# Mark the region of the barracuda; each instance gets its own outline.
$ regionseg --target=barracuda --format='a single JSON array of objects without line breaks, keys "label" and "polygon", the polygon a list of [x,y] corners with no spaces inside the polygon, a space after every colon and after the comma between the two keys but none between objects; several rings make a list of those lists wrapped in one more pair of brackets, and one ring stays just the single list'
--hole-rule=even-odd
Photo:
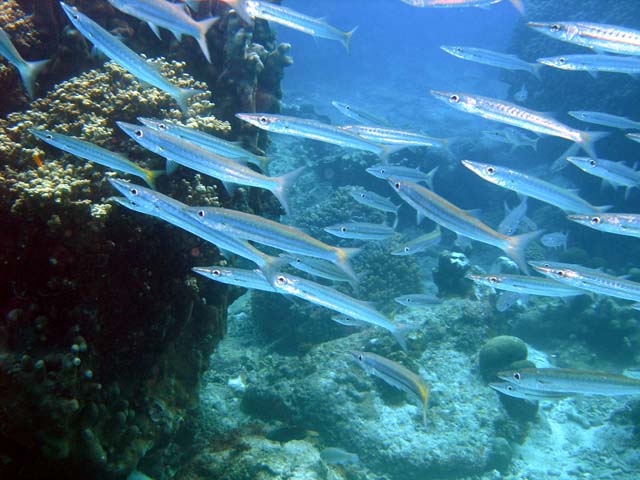
[{"label": "barracuda", "polygon": [[558,207],[568,212],[590,214],[606,211],[612,206],[594,206],[573,193],[567,190],[545,181],[505,167],[463,160],[461,164],[485,180],[499,186],[516,192],[522,195],[535,198],[541,201]]},{"label": "barracuda", "polygon": [[434,167],[431,171],[425,173],[418,168],[413,169],[408,167],[394,165],[378,164],[366,169],[366,171],[375,177],[386,180],[391,177],[405,181],[408,181],[416,183],[424,182],[430,189],[433,189],[433,179],[439,168],[439,166]]},{"label": "barracuda", "polygon": [[391,255],[398,256],[403,256],[412,255],[427,250],[427,249],[440,243],[442,237],[441,232],[440,225],[436,225],[434,230],[418,237],[403,244],[391,251]]},{"label": "barracuda", "polygon": [[208,151],[196,145],[158,130],[147,127],[121,122],[116,122],[119,127],[136,142],[153,152],[166,158],[168,171],[172,170],[172,163],[184,166],[226,182],[261,188],[271,191],[278,198],[286,213],[290,213],[287,197],[287,192],[299,175],[303,173],[304,167],[299,168],[279,177],[269,177],[259,173],[235,161]]},{"label": "barracuda", "polygon": [[356,351],[351,351],[350,353],[358,364],[366,373],[376,376],[392,386],[406,392],[415,397],[422,408],[422,417],[423,425],[426,426],[426,416],[429,394],[429,389],[423,379],[403,366],[391,360],[376,354],[368,352]]},{"label": "barracuda", "polygon": [[544,392],[536,390],[523,388],[522,386],[513,384],[508,382],[503,382],[499,383],[490,383],[489,387],[503,394],[508,396],[525,400],[532,402],[539,401],[557,401],[571,396],[567,393],[562,392],[544,391]]},{"label": "barracuda", "polygon": [[209,267],[193,267],[192,271],[212,280],[222,283],[249,289],[255,289],[270,292],[276,292],[275,288],[272,286],[262,272],[258,270],[249,270],[219,266],[211,266]]},{"label": "barracuda", "polygon": [[326,232],[341,238],[348,239],[371,240],[385,240],[393,236],[395,233],[394,229],[385,224],[380,224],[361,222],[352,222],[337,224],[323,228]]},{"label": "barracuda", "polygon": [[349,195],[360,204],[385,212],[390,213],[397,214],[399,206],[394,204],[391,200],[376,193],[364,190],[356,190],[349,192]]},{"label": "barracuda", "polygon": [[518,70],[525,71],[530,73],[539,79],[542,65],[525,61],[512,54],[507,54],[480,48],[461,46],[453,46],[443,45],[440,48],[447,53],[461,59],[508,70]]},{"label": "barracuda", "polygon": [[567,218],[572,221],[597,230],[615,234],[640,238],[640,214],[616,213],[602,213],[595,215],[568,215]]},{"label": "barracuda", "polygon": [[569,71],[585,71],[596,78],[598,72],[615,73],[620,73],[635,76],[640,74],[640,58],[636,57],[628,57],[613,55],[600,54],[598,55],[589,54],[585,55],[566,55],[551,57],[539,58],[536,62],[558,69]]},{"label": "barracuda", "polygon": [[83,140],[50,131],[44,130],[29,129],[30,133],[45,142],[66,152],[86,160],[97,163],[111,169],[138,177],[145,181],[150,187],[155,188],[155,182],[158,176],[164,174],[164,171],[150,170],[144,168],[132,162],[122,155],[108,150]]},{"label": "barracuda", "polygon": [[171,83],[143,58],[125,45],[119,40],[88,17],[80,12],[76,7],[69,6],[61,2],[61,6],[72,23],[84,37],[88,39],[99,50],[142,82],[153,86],[173,97],[184,114],[188,115],[188,100],[193,96],[204,93],[200,90],[179,88]]},{"label": "barracuda", "polygon": [[[400,0],[412,6],[420,7],[443,8],[453,8],[468,7],[485,8],[502,2],[504,0]],[[521,0],[509,0],[512,5],[522,14],[524,14],[524,6]]]},{"label": "barracuda", "polygon": [[538,277],[506,274],[496,274],[484,275],[468,274],[466,277],[479,284],[496,289],[527,295],[533,295],[553,297],[567,297],[585,294],[585,290],[563,284],[551,279]]},{"label": "barracuda", "polygon": [[526,25],[539,32],[558,40],[593,49],[599,52],[603,51],[626,55],[640,55],[640,31],[613,25],[584,22],[530,22]]},{"label": "barracuda", "polygon": [[432,90],[431,94],[439,100],[456,109],[487,119],[514,126],[538,133],[557,137],[572,141],[578,144],[592,157],[596,157],[593,145],[597,140],[605,136],[607,132],[587,132],[574,129],[560,122],[545,114],[524,108],[518,105],[501,100],[458,92],[447,92]]},{"label": "barracuda", "polygon": [[337,282],[349,282],[355,290],[357,287],[357,283],[345,274],[345,272],[332,263],[325,260],[321,260],[316,258],[301,256],[293,256],[286,254],[282,256],[287,259],[289,264],[298,270],[309,274],[313,276]]},{"label": "barracuda", "polygon": [[555,368],[525,368],[527,369],[500,372],[496,375],[501,379],[519,387],[523,387],[529,390],[537,392],[549,392],[571,394],[613,396],[640,395],[640,380],[621,375],[602,372]]},{"label": "barracuda", "polygon": [[339,112],[357,122],[366,125],[384,125],[388,126],[389,122],[385,119],[379,117],[364,110],[355,107],[350,104],[336,101],[332,101],[331,103]]},{"label": "barracuda", "polygon": [[633,301],[640,302],[640,283],[606,274],[598,270],[591,269],[578,265],[544,261],[533,261],[528,263],[538,272],[552,279],[564,284],[595,293]]},{"label": "barracuda", "polygon": [[621,186],[626,188],[625,195],[627,199],[631,188],[638,188],[640,185],[640,171],[627,166],[624,162],[616,162],[604,159],[594,159],[587,157],[578,157],[570,156],[565,159],[586,173],[595,176],[616,187]]},{"label": "barracuda", "polygon": [[0,29],[0,55],[5,58],[8,62],[16,68],[21,78],[24,87],[29,97],[33,99],[35,90],[35,81],[42,70],[49,64],[50,60],[32,61],[25,61],[16,49],[9,36],[4,30]]},{"label": "barracuda", "polygon": [[[584,122],[601,125],[622,129],[640,129],[640,122],[634,121],[628,118],[624,117],[601,112],[589,111],[569,111],[568,114],[573,117]],[[639,65],[639,72],[640,70],[640,59],[638,59]]]},{"label": "barracuda", "polygon": [[171,31],[179,42],[183,34],[194,38],[199,45],[207,61],[211,63],[210,53],[207,45],[206,32],[217,22],[218,17],[209,18],[199,21],[194,20],[181,5],[162,0],[108,0],[110,4],[119,10],[140,20],[147,23],[156,36],[161,39],[158,27],[162,27]]},{"label": "barracuda", "polygon": [[413,182],[402,181],[391,177],[388,182],[401,198],[418,212],[419,218],[425,216],[445,228],[465,237],[500,248],[512,259],[518,264],[522,271],[529,272],[524,257],[525,250],[530,241],[540,236],[542,232],[537,231],[511,237],[501,234],[433,192]]},{"label": "barracuda", "polygon": [[275,274],[270,278],[270,282],[278,292],[293,295],[314,304],[319,305],[342,314],[350,318],[383,328],[390,332],[398,342],[404,351],[408,350],[402,329],[368,304],[344,294],[332,288],[295,276],[280,272]]},{"label": "barracuda", "polygon": [[424,147],[444,149],[449,153],[449,140],[445,138],[436,138],[408,131],[381,127],[377,127],[362,125],[347,125],[338,127],[342,130],[359,136],[367,140],[384,145],[390,145],[400,147]]},{"label": "barracuda", "polygon": [[393,298],[394,301],[403,306],[413,308],[422,308],[428,306],[437,305],[442,303],[442,300],[432,295],[420,294],[408,294]]}]

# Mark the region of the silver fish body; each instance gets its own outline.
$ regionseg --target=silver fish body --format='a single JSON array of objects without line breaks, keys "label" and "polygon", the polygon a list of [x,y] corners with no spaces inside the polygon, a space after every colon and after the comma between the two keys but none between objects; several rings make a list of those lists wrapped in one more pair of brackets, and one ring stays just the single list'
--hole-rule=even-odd
[{"label": "silver fish body", "polygon": [[394,301],[406,307],[415,308],[422,308],[427,306],[438,305],[442,303],[440,299],[432,295],[420,294],[407,294],[394,298]]},{"label": "silver fish body", "polygon": [[520,147],[529,147],[536,151],[540,138],[539,136],[531,137],[514,128],[506,128],[501,130],[493,130],[483,131],[482,133],[484,137],[494,141],[507,144],[511,146],[511,153]]},{"label": "silver fish body", "polygon": [[565,251],[567,247],[568,237],[568,233],[564,232],[552,232],[542,236],[540,239],[540,243],[546,247],[551,248],[558,248],[562,247]]},{"label": "silver fish body", "polygon": [[522,221],[526,215],[527,207],[527,198],[529,197],[524,196],[519,204],[510,210],[505,202],[504,206],[505,212],[505,217],[500,223],[497,229],[498,232],[507,235],[515,235]]},{"label": "silver fish body", "polygon": [[347,103],[335,101],[330,102],[339,112],[357,122],[364,125],[389,125],[389,123],[386,119],[379,117],[364,110]]},{"label": "silver fish body", "polygon": [[282,255],[287,258],[290,265],[299,270],[313,276],[337,282],[349,282],[355,288],[357,285],[352,278],[347,275],[344,271],[332,263],[327,261],[311,257],[286,255]]},{"label": "silver fish body", "polygon": [[448,139],[444,138],[437,138],[404,130],[380,127],[361,125],[347,125],[339,127],[340,129],[359,136],[365,139],[379,144],[400,147],[421,147],[436,148],[448,150],[449,146]]},{"label": "silver fish body", "polygon": [[255,289],[270,292],[277,292],[269,282],[262,272],[258,270],[249,270],[220,266],[212,266],[208,267],[193,267],[191,270],[205,277],[221,283],[249,289]]},{"label": "silver fish body", "polygon": [[522,386],[513,384],[508,382],[501,382],[499,383],[490,383],[489,387],[503,394],[508,396],[525,400],[532,402],[539,401],[557,401],[568,397],[570,394],[562,392],[546,391],[542,392],[537,390],[523,388]]},{"label": "silver fish body", "polygon": [[640,133],[636,132],[631,132],[633,133],[627,133],[625,136],[631,140],[640,143]]},{"label": "silver fish body", "polygon": [[375,177],[386,180],[391,177],[416,183],[425,183],[429,188],[433,189],[433,179],[439,168],[439,166],[434,167],[431,171],[425,173],[418,168],[411,168],[402,166],[382,164],[378,164],[366,169],[366,171]]},{"label": "silver fish body", "polygon": [[[496,4],[500,3],[504,0],[401,0],[403,2],[416,7],[443,8],[458,8],[471,7],[482,8],[484,9]],[[509,0],[512,5],[522,14],[524,13],[524,6],[521,0]]]},{"label": "silver fish body", "polygon": [[[569,111],[568,114],[573,117],[584,122],[622,129],[640,129],[640,122],[635,121],[628,118],[602,112],[588,111]],[[640,63],[640,59],[638,59],[639,65]]]},{"label": "silver fish body", "polygon": [[628,166],[623,162],[617,162],[604,159],[594,159],[587,157],[580,157],[568,156],[567,161],[573,164],[586,173],[598,177],[616,187],[621,186],[628,189],[640,186],[640,171],[634,169]]},{"label": "silver fish body", "polygon": [[508,70],[519,70],[528,72],[539,78],[540,64],[530,63],[523,60],[512,54],[507,54],[490,50],[479,48],[464,46],[455,46],[443,45],[439,48],[455,57],[469,61]]},{"label": "silver fish body", "polygon": [[354,190],[348,193],[356,201],[361,204],[384,212],[397,214],[400,205],[395,205],[390,199],[373,192],[365,190]]},{"label": "silver fish body", "polygon": [[516,192],[523,195],[535,198],[541,201],[558,207],[568,212],[590,214],[605,211],[611,206],[594,206],[570,191],[535,177],[530,176],[506,167],[462,160],[462,164],[467,168],[485,180],[499,186]]},{"label": "silver fish body", "polygon": [[371,240],[385,240],[392,237],[395,233],[394,229],[385,224],[380,224],[361,222],[349,222],[345,223],[337,224],[324,228],[326,232],[341,238],[348,239]]},{"label": "silver fish body", "polygon": [[484,275],[468,274],[467,277],[478,284],[499,290],[517,293],[523,295],[532,295],[552,297],[568,297],[585,294],[584,290],[569,286],[547,278],[540,277],[506,274],[496,274]]},{"label": "silver fish body", "polygon": [[95,45],[97,49],[141,81],[157,88],[174,98],[185,115],[188,113],[188,101],[191,97],[203,93],[201,90],[179,88],[170,82],[142,57],[128,47],[122,42],[76,8],[60,2],[61,6],[72,23],[85,38]]},{"label": "silver fish body", "polygon": [[4,57],[7,61],[17,69],[22,81],[24,87],[29,97],[33,99],[35,92],[35,82],[37,77],[48,64],[51,60],[31,61],[26,61],[19,53],[11,41],[10,37],[4,30],[0,29],[0,56]]},{"label": "silver fish body", "polygon": [[332,447],[328,447],[320,451],[320,457],[325,463],[333,465],[341,465],[358,464],[360,461],[358,454],[351,453],[339,448]]},{"label": "silver fish body", "polygon": [[407,256],[422,252],[440,243],[442,237],[441,234],[441,230],[438,224],[434,230],[402,244],[390,252],[393,256]]},{"label": "silver fish body", "polygon": [[601,213],[594,215],[568,215],[567,218],[572,221],[597,230],[615,234],[640,238],[640,214],[616,213]]},{"label": "silver fish body", "polygon": [[586,55],[576,54],[574,55],[564,55],[560,56],[539,58],[537,62],[550,67],[568,71],[584,71],[595,77],[599,72],[612,73],[620,73],[635,76],[640,74],[640,59],[637,57],[628,57],[616,55],[598,55],[588,54]]}]

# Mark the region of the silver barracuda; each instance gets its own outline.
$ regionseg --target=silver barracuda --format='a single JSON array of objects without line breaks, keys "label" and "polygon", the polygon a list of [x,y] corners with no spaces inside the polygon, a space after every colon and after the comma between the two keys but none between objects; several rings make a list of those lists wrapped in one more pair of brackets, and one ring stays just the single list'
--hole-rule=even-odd
[{"label": "silver barracuda", "polygon": [[569,71],[581,71],[586,72],[595,78],[599,72],[612,73],[620,73],[635,76],[640,74],[640,59],[637,57],[629,57],[613,55],[574,54],[576,55],[564,55],[552,57],[537,58],[537,62],[553,68]]},{"label": "silver barracuda", "polygon": [[357,288],[357,283],[342,270],[331,262],[311,257],[299,256],[295,256],[287,254],[284,254],[280,256],[287,259],[289,264],[298,270],[309,274],[315,277],[322,278],[336,282],[349,282],[354,288]]},{"label": "silver barracuda", "polygon": [[353,33],[357,30],[357,26],[350,31],[346,32],[340,30],[326,23],[323,19],[311,17],[286,7],[260,0],[221,0],[236,11],[240,17],[248,23],[252,23],[254,19],[258,18],[276,23],[295,30],[305,33],[314,37],[337,41],[343,45],[348,52],[349,50],[349,44]]},{"label": "silver barracuda", "polygon": [[634,282],[623,278],[612,276],[600,271],[572,264],[567,264],[558,262],[540,261],[533,261],[528,263],[538,272],[554,280],[570,286],[598,294],[629,300],[636,302],[640,302],[640,283]]},{"label": "silver barracuda", "polygon": [[437,305],[442,303],[442,300],[432,295],[420,294],[407,294],[394,298],[394,301],[406,307],[415,308],[422,308],[428,306]]},{"label": "silver barracuda", "polygon": [[540,392],[546,392],[551,391],[557,393],[589,395],[615,396],[636,395],[640,394],[640,380],[622,375],[604,372],[557,368],[524,368],[526,369],[498,372],[497,377],[519,387],[523,387],[529,390]]},{"label": "silver barracuda", "polygon": [[200,21],[195,21],[182,5],[162,0],[108,0],[110,4],[119,10],[140,20],[147,23],[151,29],[160,40],[161,36],[158,27],[162,27],[171,31],[179,42],[182,35],[193,37],[199,45],[207,61],[211,63],[210,55],[207,43],[206,34],[219,17],[208,18]]},{"label": "silver barracuda", "polygon": [[623,162],[617,162],[604,159],[594,159],[587,157],[580,157],[568,156],[567,161],[571,163],[586,173],[600,178],[605,182],[617,187],[621,186],[626,188],[625,197],[627,197],[631,188],[638,188],[640,185],[640,171],[634,169],[628,166]]},{"label": "silver barracuda", "polygon": [[[467,7],[486,8],[495,4],[501,3],[504,0],[400,0],[405,3],[417,7],[444,8],[458,8]],[[521,0],[509,0],[512,5],[522,14],[524,13],[524,6]]]},{"label": "silver barracuda", "polygon": [[490,383],[489,387],[503,394],[508,396],[525,400],[532,402],[541,401],[557,401],[568,397],[570,394],[562,392],[544,391],[523,388],[522,386],[513,384],[508,382],[501,382],[499,383]]},{"label": "silver barracuda", "polygon": [[578,144],[591,156],[596,157],[593,146],[594,142],[606,135],[606,132],[591,132],[581,131],[570,127],[558,121],[546,114],[527,109],[518,105],[501,100],[458,92],[447,92],[432,90],[431,94],[437,99],[458,110],[488,119],[528,130],[540,134],[550,135],[572,141]]},{"label": "silver barracuda", "polygon": [[469,61],[508,70],[519,70],[528,72],[540,79],[539,71],[543,67],[539,64],[526,62],[515,55],[503,53],[485,49],[465,46],[455,46],[443,45],[439,48],[455,57]]},{"label": "silver barracuda", "polygon": [[270,191],[278,198],[286,213],[290,213],[286,194],[298,176],[303,173],[304,167],[299,168],[279,177],[268,177],[237,162],[204,149],[182,139],[148,127],[120,122],[116,122],[119,127],[136,142],[153,152],[164,157],[168,163],[167,169],[171,170],[171,162],[184,166],[226,182],[254,187],[263,188]]},{"label": "silver barracuda", "polygon": [[405,352],[407,350],[406,341],[402,329],[367,303],[348,296],[330,287],[291,275],[278,272],[269,279],[277,292],[293,295],[314,304],[319,305],[365,323],[383,328],[391,333]]},{"label": "silver barracuda", "polygon": [[347,117],[361,124],[368,125],[384,125],[388,127],[389,123],[386,119],[379,117],[364,110],[353,106],[353,105],[342,102],[332,101],[331,104],[341,113]]},{"label": "silver barracuda", "polygon": [[88,17],[80,12],[76,7],[68,6],[61,1],[61,5],[71,22],[78,30],[86,38],[99,50],[142,82],[153,86],[173,97],[184,114],[188,114],[188,100],[195,95],[202,94],[202,90],[180,88],[174,85],[143,58],[110,33]]},{"label": "silver barracuda", "polygon": [[640,55],[640,31],[614,25],[585,22],[527,22],[529,27],[539,32],[558,40],[593,49],[598,52],[608,52],[625,55]]},{"label": "silver barracuda", "polygon": [[41,71],[46,67],[50,60],[30,61],[24,60],[11,41],[10,37],[4,30],[0,29],[0,56],[4,57],[7,61],[17,69],[25,89],[30,98],[34,98],[36,80]]},{"label": "silver barracuda", "polygon": [[374,192],[363,190],[354,190],[348,193],[354,200],[363,205],[385,212],[397,214],[400,205],[395,205],[388,197],[384,197]]},{"label": "silver barracuda", "polygon": [[597,230],[615,234],[640,238],[640,214],[618,213],[601,213],[594,215],[568,215],[567,218],[572,221]]},{"label": "silver barracuda", "polygon": [[280,259],[270,257],[257,249],[247,242],[226,234],[206,228],[187,214],[188,206],[156,191],[118,179],[109,179],[110,184],[126,197],[127,202],[116,200],[122,205],[135,211],[156,217],[197,236],[202,239],[215,245],[220,249],[242,257],[256,264],[265,272],[281,264]]},{"label": "silver barracuda", "polygon": [[499,186],[529,197],[535,198],[541,201],[558,207],[568,212],[589,214],[603,212],[612,206],[594,206],[576,195],[570,191],[535,177],[530,176],[506,167],[462,160],[462,164],[467,168],[485,180]]},{"label": "silver barracuda", "polygon": [[298,229],[255,215],[239,211],[216,207],[191,207],[186,211],[189,215],[207,228],[221,232],[227,235],[240,238],[276,248],[285,252],[322,259],[332,262],[342,270],[352,279],[357,282],[357,277],[350,266],[350,258],[359,252],[359,249],[349,249],[332,246],[315,239]]},{"label": "silver barracuda", "polygon": [[251,114],[247,113],[237,113],[236,117],[256,127],[270,132],[284,134],[323,142],[347,148],[352,148],[371,152],[383,157],[392,151],[386,146],[369,141],[357,135],[345,131],[335,126],[313,120],[299,118],[290,116],[262,113]]},{"label": "silver barracuda", "polygon": [[195,144],[218,155],[239,161],[246,161],[260,167],[263,171],[267,171],[269,160],[267,157],[256,155],[246,150],[236,143],[228,141],[193,128],[185,126],[170,120],[161,120],[148,118],[138,117],[138,120],[144,125],[152,129],[163,131],[173,136]]},{"label": "silver barracuda", "polygon": [[549,278],[517,275],[499,273],[486,275],[468,274],[467,277],[476,283],[482,285],[500,290],[518,293],[524,295],[532,295],[554,297],[568,297],[585,294],[584,290],[562,284]]},{"label": "silver barracuda", "polygon": [[412,255],[426,250],[440,243],[441,239],[441,232],[440,225],[436,225],[435,229],[414,239],[402,244],[398,247],[390,252],[393,256],[403,256]]},{"label": "silver barracuda", "polygon": [[323,228],[326,232],[341,238],[348,239],[371,240],[385,240],[392,237],[395,233],[393,228],[385,224],[381,224],[361,222],[350,222],[338,224]]},{"label": "silver barracuda", "polygon": [[211,266],[209,267],[193,267],[192,271],[212,280],[222,283],[249,289],[255,289],[270,292],[277,292],[260,270],[249,270],[234,268],[223,266]]},{"label": "silver barracuda", "polygon": [[359,366],[368,374],[376,376],[392,386],[408,393],[414,397],[422,408],[422,424],[426,426],[426,416],[429,394],[429,389],[423,379],[403,366],[396,362],[379,355],[373,353],[360,351],[351,351],[350,353]]},{"label": "silver barracuda", "polygon": [[108,150],[86,141],[58,133],[45,130],[29,129],[30,133],[45,142],[66,152],[86,160],[100,164],[110,169],[129,174],[140,178],[146,182],[150,187],[155,188],[155,182],[158,176],[164,174],[164,171],[154,171],[146,169],[130,161],[123,155]]},{"label": "silver barracuda", "polygon": [[342,325],[352,327],[359,328],[366,327],[367,324],[358,320],[355,320],[345,315],[339,314],[335,314],[330,317],[333,321]]},{"label": "silver barracuda", "polygon": [[363,125],[345,125],[337,128],[359,136],[365,139],[379,144],[400,147],[423,147],[445,149],[449,154],[449,140],[445,138],[436,138],[408,131],[388,128]]},{"label": "silver barracuda", "polygon": [[433,179],[439,168],[439,166],[434,167],[431,171],[425,173],[418,168],[413,169],[408,167],[383,164],[378,164],[366,169],[366,171],[377,178],[386,180],[390,177],[392,177],[406,181],[410,181],[416,183],[424,183],[431,189],[433,189]]},{"label": "silver barracuda", "polygon": [[415,183],[399,180],[392,177],[387,180],[400,197],[417,211],[419,217],[424,216],[445,228],[465,237],[500,248],[512,259],[513,259],[524,272],[528,271],[524,256],[525,251],[529,242],[541,235],[541,231],[532,232],[517,236],[508,236],[501,234],[433,192]]},{"label": "silver barracuda", "polygon": [[[589,111],[569,111],[568,114],[573,117],[584,122],[622,129],[640,129],[640,122],[635,121],[625,117],[610,114],[601,112]],[[640,59],[638,59],[638,60],[640,64]]]},{"label": "silver barracuda", "polygon": [[529,197],[524,196],[519,204],[510,210],[506,203],[504,205],[505,213],[505,217],[500,223],[497,229],[498,232],[507,235],[512,235],[516,234],[522,221],[526,215],[527,207],[527,198]]}]

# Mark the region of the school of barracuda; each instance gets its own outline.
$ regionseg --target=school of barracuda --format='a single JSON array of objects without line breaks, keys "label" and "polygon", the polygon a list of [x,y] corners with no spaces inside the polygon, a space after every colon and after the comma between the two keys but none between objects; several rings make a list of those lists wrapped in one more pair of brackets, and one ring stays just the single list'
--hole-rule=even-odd
[{"label": "school of barracuda", "polygon": [[[468,239],[497,247],[516,263],[523,275],[500,273],[467,275],[473,282],[515,295],[504,300],[535,295],[561,298],[582,295],[605,295],[640,304],[640,283],[579,265],[544,261],[526,262],[526,246],[537,239],[548,248],[567,248],[566,232],[545,232],[527,218],[527,197],[561,208],[568,220],[610,234],[640,237],[640,214],[607,212],[611,206],[594,206],[577,193],[543,179],[504,166],[461,160],[462,165],[490,183],[515,192],[521,197],[519,205],[505,205],[505,217],[496,230],[433,191],[438,165],[429,172],[391,164],[390,156],[402,148],[419,147],[442,149],[451,158],[450,140],[396,128],[385,119],[351,104],[335,101],[331,104],[355,124],[334,125],[290,116],[256,112],[237,112],[236,117],[262,130],[373,153],[367,172],[389,184],[404,204],[360,188],[350,194],[355,201],[394,217],[393,223],[346,222],[325,227],[326,231],[341,238],[383,242],[396,235],[398,210],[405,204],[416,211],[418,223],[424,216],[436,223],[437,227],[390,250],[389,255],[414,255],[439,246],[442,228]],[[118,154],[77,138],[38,128],[30,129],[34,137],[73,155],[145,181],[147,188],[119,179],[108,179],[121,196],[112,199],[128,209],[161,219],[256,265],[256,270],[216,266],[195,266],[192,271],[217,282],[298,297],[336,312],[334,320],[345,325],[372,326],[387,330],[407,352],[407,337],[414,328],[398,324],[370,305],[334,288],[282,270],[288,265],[319,279],[350,283],[357,292],[358,276],[350,264],[359,249],[338,247],[319,241],[291,225],[230,209],[186,205],[154,190],[157,176],[172,173],[178,165],[218,179],[229,189],[241,185],[269,190],[277,197],[286,215],[290,212],[288,193],[304,166],[279,176],[267,175],[270,158],[254,155],[235,144],[165,119],[138,118],[140,125],[118,122],[118,126],[139,145],[166,158],[166,172],[146,170]],[[558,137],[575,143],[551,167],[554,172],[569,164],[612,185],[626,188],[626,195],[640,184],[640,171],[621,162],[602,159],[596,155],[595,143],[607,133],[578,129],[555,120],[552,116],[505,101],[471,93],[431,90],[431,95],[451,107],[510,127],[498,130],[489,121],[483,136],[492,141],[536,149],[542,135]],[[640,71],[640,31],[618,26],[584,22],[529,22],[527,26],[554,39],[590,49],[595,53],[547,57],[530,64],[513,55],[470,46],[441,46],[444,51],[460,59],[507,70],[523,70],[538,78],[546,66],[570,71],[603,72],[637,75]],[[534,401],[562,399],[572,395],[600,395],[611,396],[640,394],[640,380],[628,376],[588,371],[547,368],[500,372],[501,382],[489,386],[506,395]],[[101,52],[143,82],[170,94],[186,117],[189,100],[201,91],[177,88],[138,54],[79,10],[60,1],[60,5],[76,29]],[[145,22],[159,36],[159,28],[169,29],[179,41],[183,35],[195,38],[206,61],[211,60],[205,34],[218,18],[194,20],[184,5],[166,0],[109,0],[114,7]],[[319,19],[261,0],[223,0],[249,25],[258,17],[317,37],[339,42],[347,51],[356,27],[346,33]],[[423,379],[396,362],[370,352],[349,352],[365,371],[414,396],[420,406],[423,422],[426,426],[429,389]],[[6,33],[0,30],[0,54],[16,67],[29,96],[33,97],[35,79],[48,61],[26,62],[17,52]],[[573,111],[567,113],[579,121],[623,130],[640,128],[638,121],[601,112]],[[502,0],[401,0],[408,5],[429,8],[488,7]],[[408,293],[394,300],[401,305],[420,309],[441,301],[428,295]],[[277,258],[263,252],[253,244],[271,247],[283,252]],[[630,140],[640,141],[640,133],[629,132]],[[510,2],[524,14],[520,0]],[[586,157],[574,156],[580,148],[587,153]],[[341,452],[326,452],[332,459]],[[529,267],[543,276],[530,275]],[[580,175],[576,168],[568,175]]]}]

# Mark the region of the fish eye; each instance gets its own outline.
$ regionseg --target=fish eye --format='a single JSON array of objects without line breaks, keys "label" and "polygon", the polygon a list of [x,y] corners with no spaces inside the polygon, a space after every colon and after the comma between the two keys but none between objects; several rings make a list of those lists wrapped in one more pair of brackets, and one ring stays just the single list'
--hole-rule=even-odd
[{"label": "fish eye", "polygon": [[450,104],[451,103],[455,103],[459,102],[460,98],[458,95],[454,94],[449,97]]},{"label": "fish eye", "polygon": [[600,217],[591,217],[590,222],[591,224],[598,225],[601,221]]},{"label": "fish eye", "polygon": [[491,175],[495,173],[495,168],[493,167],[487,167],[486,170],[487,173],[491,174]]},{"label": "fish eye", "polygon": [[276,281],[278,285],[284,285],[286,281],[286,278],[283,276],[281,275],[277,277]]},{"label": "fish eye", "polygon": [[130,194],[136,196],[138,196],[139,193],[137,189],[135,188],[131,188],[130,190]]},{"label": "fish eye", "polygon": [[160,123],[158,126],[160,130],[167,130],[167,126],[163,123]]},{"label": "fish eye", "polygon": [[76,14],[74,14],[73,17],[75,20],[79,20],[79,16]]},{"label": "fish eye", "polygon": [[556,33],[554,32],[558,32],[561,28],[562,27],[558,24],[554,24],[550,26],[550,31]]},{"label": "fish eye", "polygon": [[513,374],[513,378],[518,381],[520,381],[521,380],[521,376],[519,372],[514,372]]},{"label": "fish eye", "polygon": [[204,218],[205,216],[205,211],[203,210],[199,210],[197,213],[197,214],[200,218]]},{"label": "fish eye", "polygon": [[347,110],[351,110],[351,107],[349,105],[345,105],[345,109]]},{"label": "fish eye", "polygon": [[142,138],[144,135],[143,131],[139,129],[137,131],[136,129],[134,133],[138,138]]},{"label": "fish eye", "polygon": [[343,227],[340,227],[340,231],[344,233],[348,232],[347,231],[347,228],[345,226],[341,226]]},{"label": "fish eye", "polygon": [[362,354],[358,354],[358,357],[357,357],[359,361],[362,361],[363,360],[363,356]]},{"label": "fish eye", "polygon": [[266,124],[267,122],[267,118],[264,116],[262,116],[259,118],[259,122],[263,124]]},{"label": "fish eye", "polygon": [[366,194],[362,193],[360,195],[361,198],[366,198]]},{"label": "fish eye", "polygon": [[457,52],[461,52],[464,50],[460,47],[456,47],[455,49]]},{"label": "fish eye", "polygon": [[558,63],[561,64],[565,64],[567,60],[566,59],[565,57],[559,57],[558,59]]},{"label": "fish eye", "polygon": [[221,271],[217,269],[212,271],[212,275],[215,277],[219,277],[221,275]]},{"label": "fish eye", "polygon": [[563,270],[559,270],[556,272],[557,276],[561,277],[565,277],[565,272]]},{"label": "fish eye", "polygon": [[589,165],[593,167],[597,166],[596,165],[596,161],[594,160],[590,160]]},{"label": "fish eye", "polygon": [[496,276],[492,276],[488,278],[489,282],[492,283],[498,283],[498,278]]},{"label": "fish eye", "polygon": [[46,137],[46,138],[50,140],[54,138],[53,137],[51,134],[47,134]]},{"label": "fish eye", "polygon": [[394,187],[398,190],[399,190],[401,186],[400,182],[396,182],[394,185]]},{"label": "fish eye", "polygon": [[408,247],[404,247],[404,252],[409,252],[410,250],[410,248]]}]

